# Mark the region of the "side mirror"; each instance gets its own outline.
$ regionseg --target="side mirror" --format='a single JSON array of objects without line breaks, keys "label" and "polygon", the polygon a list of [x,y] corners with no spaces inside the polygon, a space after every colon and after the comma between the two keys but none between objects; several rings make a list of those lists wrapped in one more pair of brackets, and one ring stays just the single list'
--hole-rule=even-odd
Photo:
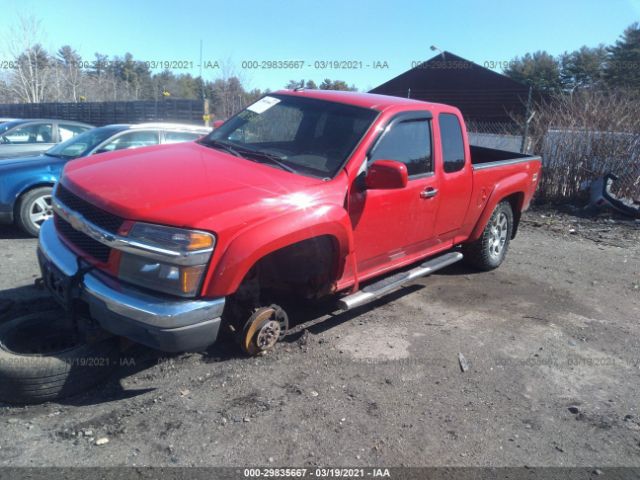
[{"label": "side mirror", "polygon": [[222,125],[224,124],[224,120],[217,120],[212,123],[213,129],[217,129],[218,128]]},{"label": "side mirror", "polygon": [[377,160],[369,166],[365,179],[365,184],[368,189],[398,189],[406,187],[408,180],[408,174],[406,165],[400,162],[391,160]]}]

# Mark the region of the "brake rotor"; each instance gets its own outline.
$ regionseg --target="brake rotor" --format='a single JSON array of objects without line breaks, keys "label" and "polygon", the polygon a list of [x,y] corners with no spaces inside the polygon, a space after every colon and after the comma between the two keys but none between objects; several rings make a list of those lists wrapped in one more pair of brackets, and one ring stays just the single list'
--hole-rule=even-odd
[{"label": "brake rotor", "polygon": [[267,351],[273,348],[277,342],[284,337],[288,328],[288,317],[285,311],[279,306],[274,304],[268,307],[261,307],[255,310],[244,325],[241,346],[244,352],[251,356]]}]

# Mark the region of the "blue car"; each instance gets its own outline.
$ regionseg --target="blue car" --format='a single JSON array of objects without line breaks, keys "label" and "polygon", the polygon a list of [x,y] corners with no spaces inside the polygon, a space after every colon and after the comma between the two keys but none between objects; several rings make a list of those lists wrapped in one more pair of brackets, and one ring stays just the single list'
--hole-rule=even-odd
[{"label": "blue car", "polygon": [[174,143],[195,140],[210,132],[209,128],[190,125],[150,123],[134,125],[111,125],[92,129],[53,147],[41,155],[0,160],[0,223],[15,223],[30,235],[37,236],[42,223],[52,216],[51,194],[53,186],[59,178],[66,163],[73,159],[100,153],[160,144]]}]

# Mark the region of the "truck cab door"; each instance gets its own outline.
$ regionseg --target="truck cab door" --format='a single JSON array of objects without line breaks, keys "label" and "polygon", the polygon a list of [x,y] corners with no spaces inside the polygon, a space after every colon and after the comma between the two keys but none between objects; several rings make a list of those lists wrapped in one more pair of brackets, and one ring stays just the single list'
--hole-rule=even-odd
[{"label": "truck cab door", "polygon": [[454,237],[460,230],[470,204],[473,185],[473,175],[471,161],[466,137],[463,132],[463,124],[460,117],[453,113],[439,113],[438,118],[439,153],[441,160],[438,165],[442,170],[442,175],[440,187],[440,192],[444,200],[438,212],[435,224],[435,234],[440,240],[445,241]]},{"label": "truck cab door", "polygon": [[358,274],[362,277],[387,268],[409,256],[429,249],[434,243],[435,221],[440,200],[439,189],[439,178],[434,172],[432,148],[431,113],[426,111],[403,113],[393,118],[369,151],[366,162],[367,168],[378,160],[390,160],[403,163],[407,168],[408,180],[405,188],[373,189],[365,187],[366,172],[362,172],[351,191],[349,199],[349,212],[352,222]]}]

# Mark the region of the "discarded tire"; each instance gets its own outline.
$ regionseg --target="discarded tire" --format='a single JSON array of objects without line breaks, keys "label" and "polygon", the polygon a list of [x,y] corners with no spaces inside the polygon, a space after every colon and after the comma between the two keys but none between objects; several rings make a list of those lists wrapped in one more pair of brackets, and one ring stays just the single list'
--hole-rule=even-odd
[{"label": "discarded tire", "polygon": [[117,364],[118,349],[117,339],[113,338],[90,344],[78,339],[76,334],[65,318],[61,310],[28,314],[0,324],[0,400],[9,403],[33,404],[59,399],[82,392],[105,380]]}]

